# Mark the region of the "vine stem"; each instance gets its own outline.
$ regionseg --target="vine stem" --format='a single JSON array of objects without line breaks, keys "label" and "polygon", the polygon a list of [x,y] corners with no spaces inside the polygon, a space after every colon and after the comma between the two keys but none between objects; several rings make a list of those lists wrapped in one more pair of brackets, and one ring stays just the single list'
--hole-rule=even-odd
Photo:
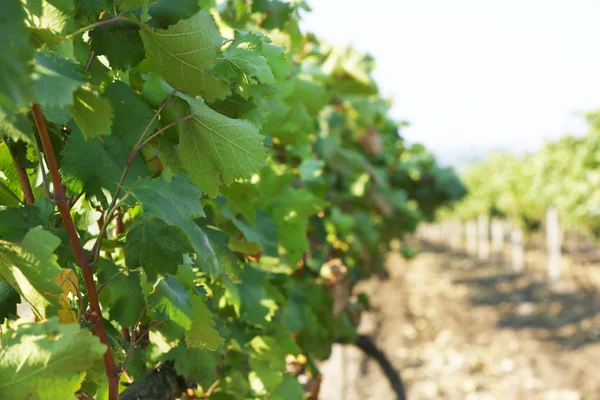
[{"label": "vine stem", "polygon": [[90,321],[96,334],[102,343],[108,346],[103,357],[109,385],[109,400],[118,400],[119,370],[115,363],[103,323],[103,319],[96,290],[93,273],[77,232],[71,215],[67,197],[62,182],[42,111],[38,104],[33,104],[32,111],[40,139],[42,143],[47,163],[54,187],[54,197],[60,213],[72,247],[76,257],[76,261],[83,275],[88,296],[90,311]]},{"label": "vine stem", "polygon": [[7,146],[11,155],[23,193],[25,204],[33,204],[35,200],[31,185],[26,170],[22,166],[18,160],[17,155],[14,148],[8,144],[7,140]]}]

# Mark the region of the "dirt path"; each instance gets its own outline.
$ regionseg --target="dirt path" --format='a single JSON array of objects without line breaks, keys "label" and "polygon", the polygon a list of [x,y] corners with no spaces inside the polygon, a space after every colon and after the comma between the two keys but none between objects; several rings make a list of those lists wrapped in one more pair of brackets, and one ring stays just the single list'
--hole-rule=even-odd
[{"label": "dirt path", "polygon": [[[531,274],[517,275],[497,265],[480,265],[464,255],[451,254],[428,246],[415,260],[407,262],[396,255],[390,255],[391,278],[383,282],[375,280],[365,282],[359,289],[369,294],[374,310],[364,316],[360,331],[372,336],[400,371],[411,400],[426,399],[527,399],[559,400],[600,399],[600,298],[593,289],[572,283],[550,288]],[[345,349],[342,353],[345,379],[343,400],[394,399],[378,366],[354,349]]]}]

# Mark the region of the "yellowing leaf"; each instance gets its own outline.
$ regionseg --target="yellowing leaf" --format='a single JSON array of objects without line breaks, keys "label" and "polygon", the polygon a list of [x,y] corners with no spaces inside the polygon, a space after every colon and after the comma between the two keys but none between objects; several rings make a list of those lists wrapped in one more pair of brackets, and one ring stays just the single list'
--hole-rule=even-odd
[{"label": "yellowing leaf", "polygon": [[60,308],[57,312],[61,323],[78,323],[77,313],[72,309],[70,295],[77,296],[78,278],[73,269],[63,268],[60,274],[56,278],[57,283],[62,292],[59,296],[59,302]]}]

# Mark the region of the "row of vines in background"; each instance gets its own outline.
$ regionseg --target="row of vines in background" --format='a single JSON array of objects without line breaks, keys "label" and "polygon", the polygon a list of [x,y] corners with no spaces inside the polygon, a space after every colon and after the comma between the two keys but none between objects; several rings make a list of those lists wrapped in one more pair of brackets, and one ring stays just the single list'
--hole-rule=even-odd
[{"label": "row of vines in background", "polygon": [[[169,399],[177,396],[218,399],[301,399],[308,392],[317,395],[319,378],[316,362],[327,357],[335,341],[354,343],[360,311],[369,305],[367,298],[350,294],[356,281],[383,271],[389,241],[415,229],[419,221],[432,218],[437,208],[463,196],[465,190],[452,170],[441,168],[421,145],[407,145],[398,134],[399,125],[387,116],[389,108],[371,77],[374,61],[350,48],[337,48],[299,30],[299,10],[310,11],[304,1],[118,0],[7,0],[3,2],[0,65],[0,297],[0,397],[9,399],[118,398]],[[16,315],[19,301],[28,302],[34,318]]]},{"label": "row of vines in background", "polygon": [[546,210],[552,208],[557,208],[562,229],[577,231],[590,237],[597,237],[600,233],[600,193],[597,189],[600,182],[600,112],[590,112],[585,115],[590,128],[587,134],[579,137],[566,136],[556,141],[546,143],[539,151],[521,157],[505,153],[491,153],[483,160],[469,167],[461,176],[470,193],[452,211],[442,213],[458,216],[465,220],[484,215],[499,218],[506,218],[530,233],[539,231],[543,226]]}]

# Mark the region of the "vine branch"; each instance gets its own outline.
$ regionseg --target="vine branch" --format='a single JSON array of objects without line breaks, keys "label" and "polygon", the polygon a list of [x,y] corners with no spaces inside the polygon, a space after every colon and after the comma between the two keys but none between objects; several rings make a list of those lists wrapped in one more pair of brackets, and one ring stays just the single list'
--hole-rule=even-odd
[{"label": "vine branch", "polygon": [[40,139],[42,143],[54,189],[54,197],[60,213],[79,267],[83,276],[88,296],[90,311],[90,321],[96,334],[102,343],[107,346],[104,356],[104,363],[109,385],[109,400],[118,400],[118,385],[119,373],[111,352],[109,343],[104,326],[92,270],[76,229],[70,212],[69,203],[61,179],[43,114],[38,104],[33,104],[32,111]]}]

